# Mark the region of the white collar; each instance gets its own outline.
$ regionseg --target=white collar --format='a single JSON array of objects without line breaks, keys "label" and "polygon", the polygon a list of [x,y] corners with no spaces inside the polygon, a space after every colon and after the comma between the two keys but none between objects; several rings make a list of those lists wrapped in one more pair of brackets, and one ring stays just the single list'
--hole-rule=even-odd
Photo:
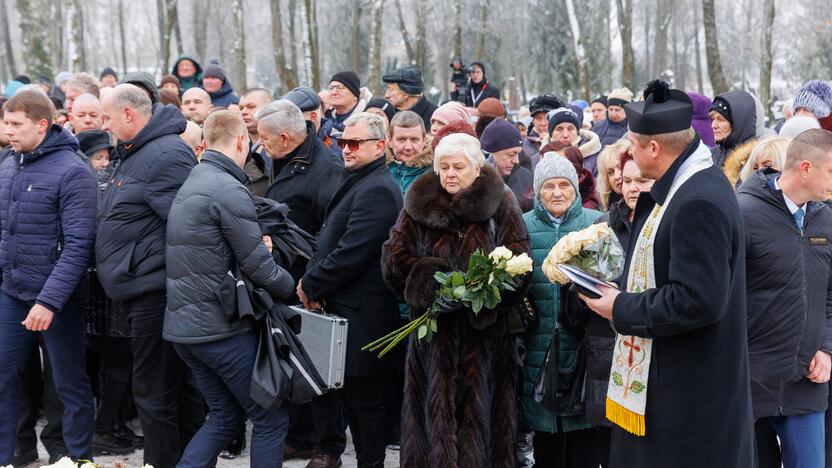
[{"label": "white collar", "polygon": [[774,179],[775,189],[781,191],[782,194],[787,207],[792,215],[799,209],[803,209],[804,216],[806,213],[807,203],[805,203],[800,207],[790,199],[780,187],[778,182],[779,176]]}]

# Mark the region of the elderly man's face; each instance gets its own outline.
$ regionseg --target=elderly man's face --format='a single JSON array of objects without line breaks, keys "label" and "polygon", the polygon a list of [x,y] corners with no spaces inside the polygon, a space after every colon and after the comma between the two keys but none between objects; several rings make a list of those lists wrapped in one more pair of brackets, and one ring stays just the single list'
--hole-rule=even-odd
[{"label": "elderly man's face", "polygon": [[385,143],[384,139],[369,138],[369,132],[364,123],[359,122],[354,125],[346,127],[338,143],[342,150],[345,168],[349,170],[354,171],[376,160],[383,152],[385,147]]},{"label": "elderly man's face", "polygon": [[193,89],[189,89],[183,96],[181,110],[186,116],[201,126],[212,110],[212,106],[205,94],[203,90]]},{"label": "elderly man's face", "polygon": [[223,83],[221,79],[213,77],[207,77],[203,79],[203,87],[206,92],[213,93],[219,92],[222,87]]},{"label": "elderly man's face", "polygon": [[539,197],[544,206],[551,215],[555,217],[561,216],[569,209],[576,198],[576,193],[570,181],[564,178],[556,177],[545,181],[541,187],[539,193]]},{"label": "elderly man's face", "polygon": [[192,76],[196,73],[196,69],[195,65],[192,61],[185,59],[186,60],[181,60],[177,66],[177,73],[178,77],[183,78],[188,78]]},{"label": "elderly man's face", "polygon": [[518,145],[517,147],[509,148],[491,153],[492,158],[499,173],[504,177],[508,177],[519,163],[519,155],[522,148]]},{"label": "elderly man's face", "polygon": [[342,108],[348,108],[355,105],[359,99],[343,84],[336,81],[332,81],[329,86],[329,93],[330,105],[337,109]]},{"label": "elderly man's face", "polygon": [[89,100],[75,103],[73,111],[70,115],[70,122],[76,134],[85,131],[101,129],[102,123],[102,110],[100,102]]},{"label": "elderly man's face", "polygon": [[407,101],[407,95],[401,90],[400,86],[396,83],[388,83],[386,86],[386,91],[384,96],[386,100],[393,104],[397,109],[401,109],[405,105]]}]

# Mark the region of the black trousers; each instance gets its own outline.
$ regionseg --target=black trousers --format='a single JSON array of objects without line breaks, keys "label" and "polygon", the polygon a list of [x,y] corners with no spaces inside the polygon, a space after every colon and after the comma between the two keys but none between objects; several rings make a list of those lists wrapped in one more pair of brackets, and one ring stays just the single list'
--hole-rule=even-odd
[{"label": "black trousers", "polygon": [[159,468],[174,468],[190,440],[205,421],[205,408],[190,371],[175,351],[172,344],[162,339],[162,328],[166,301],[163,293],[144,297],[123,304],[130,320],[133,367],[132,383],[134,399],[145,439],[144,446],[144,463]]},{"label": "black trousers", "polygon": [[[307,404],[310,411],[306,417],[311,414],[311,418],[314,422],[314,451],[327,453],[337,458],[344,452],[346,445],[346,428],[342,390],[328,392]],[[297,418],[302,418],[301,409],[296,407]]]},{"label": "black trousers", "polygon": [[132,370],[132,355],[123,353],[110,352],[101,354],[98,411],[95,424],[95,433],[104,433],[114,431],[123,421],[122,413],[125,399],[129,393],[130,378]]},{"label": "black trousers", "polygon": [[48,359],[44,359],[43,368],[41,366],[40,346],[34,346],[23,371],[22,380],[23,388],[20,401],[21,405],[17,428],[16,443],[16,451],[25,452],[37,449],[37,435],[35,429],[42,407],[47,420],[46,426],[41,430],[40,437],[50,457],[57,457],[69,453],[63,441],[62,427],[63,407],[56,393],[52,376],[51,365]]},{"label": "black trousers", "polygon": [[605,468],[608,466],[610,446],[611,428],[601,427],[562,433],[550,433],[539,431],[534,432],[533,440],[535,467],[542,468],[596,468],[600,465]]}]

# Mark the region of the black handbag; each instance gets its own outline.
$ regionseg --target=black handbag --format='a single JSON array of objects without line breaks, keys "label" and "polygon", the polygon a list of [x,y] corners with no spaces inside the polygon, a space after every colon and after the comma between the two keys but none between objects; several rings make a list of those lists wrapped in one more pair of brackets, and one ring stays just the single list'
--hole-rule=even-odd
[{"label": "black handbag", "polygon": [[537,378],[533,391],[534,400],[546,409],[562,416],[573,416],[585,413],[584,394],[583,390],[586,376],[586,350],[585,341],[582,339],[577,348],[574,362],[561,366],[559,353],[560,341],[560,323],[556,322],[543,364]]}]

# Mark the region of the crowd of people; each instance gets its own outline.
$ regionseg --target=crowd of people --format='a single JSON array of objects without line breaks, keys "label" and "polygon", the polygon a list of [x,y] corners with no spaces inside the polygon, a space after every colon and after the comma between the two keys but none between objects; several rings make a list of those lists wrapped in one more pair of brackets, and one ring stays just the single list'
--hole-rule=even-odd
[{"label": "crowd of people", "polygon": [[[587,103],[544,92],[518,111],[509,112],[481,63],[474,63],[468,84],[439,107],[426,98],[420,70],[403,67],[384,75],[385,96],[373,96],[353,70],[335,73],[323,91],[301,86],[281,95],[260,87],[236,92],[220,64],[183,55],[160,81],[146,72],[59,73],[54,79],[18,77],[4,87],[0,129],[0,465],[24,466],[38,461],[36,421],[46,418],[40,437],[52,463],[66,455],[75,461],[142,450],[144,462],[158,468],[215,466],[218,457],[234,459],[247,447],[246,421],[251,422],[250,466],[274,468],[291,459],[307,459],[307,468],[341,467],[349,427],[359,467],[383,467],[389,449],[398,451],[402,467],[832,467],[829,379],[832,356],[832,83],[814,79],[795,90],[783,121],[770,127],[765,106],[748,91],[733,91],[710,98],[653,81],[641,92],[619,87]],[[250,394],[263,322],[238,310],[240,277],[277,303],[297,305],[347,318],[345,384],[305,403],[261,407]],[[501,246],[532,257],[535,265],[495,307],[475,313],[458,301],[441,301],[437,333],[429,344],[414,339],[381,358],[361,348],[433,308],[437,287],[435,273],[465,270],[472,254]],[[541,266],[561,237],[607,222],[627,256],[623,275],[593,299],[547,279]],[[562,378],[558,411],[539,402],[537,387],[554,345]],[[643,386],[619,390],[614,376],[621,366],[642,376]],[[286,248],[275,226],[294,232],[306,248]],[[138,416],[141,436],[126,423]]]}]

